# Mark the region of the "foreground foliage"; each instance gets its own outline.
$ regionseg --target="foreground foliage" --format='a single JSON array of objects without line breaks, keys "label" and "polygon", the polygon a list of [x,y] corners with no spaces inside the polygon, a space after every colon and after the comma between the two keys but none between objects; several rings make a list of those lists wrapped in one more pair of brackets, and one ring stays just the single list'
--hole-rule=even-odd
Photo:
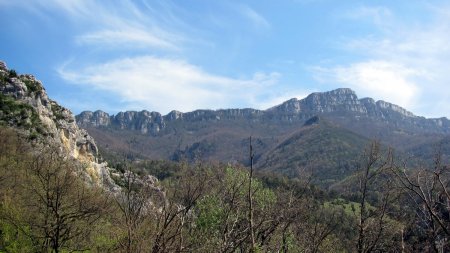
[{"label": "foreground foliage", "polygon": [[[381,150],[378,144],[374,143],[363,152],[356,174],[339,189],[340,194],[325,192],[312,186],[309,178],[292,180],[282,177],[262,175],[250,181],[247,169],[234,166],[155,162],[117,163],[119,169],[113,176],[122,188],[120,192],[111,193],[87,183],[83,178],[83,165],[62,156],[57,149],[29,144],[13,130],[0,128],[0,252],[385,252],[438,251],[441,247],[446,250],[445,241],[450,230],[449,207],[450,202],[448,168],[437,159],[433,169],[416,170],[415,174],[396,164],[392,152]],[[248,195],[250,189],[252,203],[250,207]],[[148,174],[158,175],[160,180]],[[252,211],[252,226],[249,220]]]}]

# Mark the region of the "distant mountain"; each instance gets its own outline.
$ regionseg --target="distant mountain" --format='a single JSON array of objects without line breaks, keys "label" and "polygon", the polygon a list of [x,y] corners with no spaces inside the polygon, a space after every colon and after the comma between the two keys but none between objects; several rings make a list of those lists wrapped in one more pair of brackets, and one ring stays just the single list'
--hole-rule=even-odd
[{"label": "distant mountain", "polygon": [[[102,111],[86,111],[76,116],[77,123],[95,137],[104,152],[141,158],[196,161],[203,160],[248,164],[248,138],[253,135],[255,155],[255,165],[258,169],[277,172],[296,177],[298,169],[313,169],[312,173],[325,182],[337,181],[350,174],[356,165],[355,159],[361,154],[365,145],[372,139],[380,140],[384,145],[392,146],[401,152],[419,157],[416,151],[450,136],[450,121],[446,118],[427,119],[416,115],[399,106],[383,101],[375,101],[370,98],[359,99],[352,89],[342,88],[327,92],[313,93],[303,99],[294,98],[266,110],[246,109],[200,110],[185,113],[173,111],[164,116],[157,112],[141,111],[129,111],[111,115]],[[431,159],[428,152],[419,159]]]},{"label": "distant mountain", "polygon": [[111,127],[130,130],[138,130],[145,134],[157,135],[165,130],[168,124],[175,121],[191,122],[196,121],[212,121],[246,119],[255,122],[288,122],[303,121],[315,115],[327,115],[334,118],[344,117],[342,118],[354,117],[355,119],[364,118],[381,121],[381,122],[416,131],[428,133],[450,133],[450,121],[446,117],[441,118],[429,119],[417,116],[401,107],[381,100],[376,102],[370,98],[359,99],[353,90],[346,88],[342,88],[331,91],[320,93],[313,93],[301,100],[294,98],[279,105],[263,111],[254,109],[200,110],[185,113],[173,111],[164,116],[157,112],[143,111],[139,112],[133,111],[121,112],[115,115],[110,115],[101,111],[85,111],[77,116],[77,121],[80,126]]}]

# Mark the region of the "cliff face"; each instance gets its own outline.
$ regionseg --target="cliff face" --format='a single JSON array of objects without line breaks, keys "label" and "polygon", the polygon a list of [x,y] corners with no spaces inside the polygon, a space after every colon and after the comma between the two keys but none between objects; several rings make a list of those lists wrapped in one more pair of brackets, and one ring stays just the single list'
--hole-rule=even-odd
[{"label": "cliff face", "polygon": [[294,98],[285,102],[278,106],[272,107],[269,111],[281,113],[285,114],[290,113],[290,114],[311,113],[324,113],[328,112],[349,111],[361,113],[365,113],[367,112],[364,106],[361,104],[353,90],[347,89],[338,89],[329,92],[317,93],[313,93],[303,99],[299,100]]},{"label": "cliff face", "polygon": [[199,110],[185,113],[173,111],[164,116],[156,112],[143,111],[139,112],[133,111],[121,112],[116,115],[110,115],[101,111],[90,112],[90,111],[83,112],[76,117],[77,123],[82,126],[91,127],[112,127],[120,129],[134,130],[139,131],[143,134],[157,135],[174,121],[185,122],[192,122],[230,120],[245,120],[255,122],[270,122],[273,124],[297,121],[303,121],[315,115],[326,115],[332,117],[348,116],[348,118],[355,117],[359,118],[364,117],[371,120],[381,121],[398,126],[421,129],[432,132],[445,133],[450,133],[450,122],[447,118],[431,119],[427,119],[423,117],[419,117],[399,106],[383,101],[376,101],[371,98],[367,98],[359,99],[353,90],[346,88],[342,88],[327,92],[313,93],[303,99],[299,99],[293,98],[279,105],[266,110],[244,109],[204,110]]},{"label": "cliff face", "polygon": [[382,101],[375,102],[372,98],[367,98],[359,99],[353,90],[346,88],[340,88],[329,92],[313,93],[308,96],[304,99],[298,100],[294,98],[268,110],[274,112],[296,114],[307,113],[311,114],[330,113],[342,113],[342,112],[362,114],[371,117],[385,117],[389,115],[396,114],[400,116],[413,118],[416,117],[414,114],[399,106]]},{"label": "cliff face", "polygon": [[77,123],[80,125],[90,125],[96,127],[109,126],[111,122],[110,120],[110,116],[106,113],[102,111],[99,110],[94,112],[86,111],[77,116]]},{"label": "cliff face", "polygon": [[143,134],[149,134],[156,135],[159,131],[165,127],[165,123],[163,118],[160,113],[144,111],[139,112],[133,111],[121,112],[114,116],[110,116],[108,113],[101,111],[97,111],[93,112],[87,111],[83,112],[77,116],[77,121],[80,126],[107,127],[114,125],[120,129],[135,130],[139,131]]},{"label": "cliff face", "polygon": [[450,135],[450,122],[447,118],[429,119],[415,115],[400,106],[383,101],[376,101],[371,98],[360,98],[350,89],[343,88],[327,92],[313,93],[303,99],[294,98],[267,110],[243,109],[199,110],[188,112],[173,111],[164,116],[157,112],[141,111],[131,111],[110,115],[102,111],[84,112],[76,117],[78,124],[88,130],[101,145],[105,152],[116,155],[125,154],[142,159],[160,159],[180,161],[219,161],[232,164],[237,163],[248,165],[248,137],[252,136],[254,140],[253,147],[255,151],[254,166],[258,169],[284,174],[290,176],[298,176],[299,167],[311,169],[327,184],[333,183],[352,172],[356,165],[350,161],[356,160],[370,139],[375,139],[411,157],[417,157],[426,146],[435,146]]},{"label": "cliff face", "polygon": [[13,70],[9,70],[4,62],[0,62],[0,91],[1,99],[0,122],[4,124],[18,129],[28,134],[31,139],[39,139],[44,142],[59,147],[61,152],[69,157],[81,162],[84,166],[86,174],[93,183],[110,187],[114,187],[114,184],[109,176],[109,170],[105,163],[99,163],[97,146],[94,140],[85,130],[78,127],[74,115],[68,110],[49,98],[41,82],[31,75],[19,75]]},{"label": "cliff face", "polygon": [[85,127],[113,127],[118,129],[127,130],[138,131],[143,134],[156,135],[166,128],[168,123],[178,121],[185,122],[218,121],[226,119],[230,120],[237,119],[245,119],[249,120],[254,119],[258,119],[264,116],[264,111],[252,109],[228,109],[224,110],[219,110],[215,111],[211,110],[197,110],[192,112],[184,113],[177,111],[173,111],[164,116],[157,112],[151,112],[144,110],[139,112],[133,111],[120,112],[115,115],[110,115],[107,113],[99,110],[94,112],[89,111],[85,111],[76,116],[76,120],[79,125]]}]

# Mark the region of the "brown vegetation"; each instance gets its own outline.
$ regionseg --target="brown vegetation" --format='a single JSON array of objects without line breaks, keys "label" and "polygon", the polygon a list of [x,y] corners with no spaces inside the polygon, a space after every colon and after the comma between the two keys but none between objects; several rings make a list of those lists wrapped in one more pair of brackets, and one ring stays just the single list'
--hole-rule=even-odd
[{"label": "brown vegetation", "polygon": [[252,175],[245,168],[207,164],[178,164],[159,181],[146,172],[161,169],[156,162],[136,164],[124,163],[116,179],[122,190],[115,193],[108,192],[84,181],[82,165],[63,156],[51,147],[39,148],[26,142],[13,130],[1,128],[0,136],[0,252],[245,252],[386,252],[435,251],[448,248],[445,244],[449,229],[449,187],[448,166],[444,166],[438,158],[432,170],[423,169],[413,173],[397,165],[391,150],[384,151],[376,142],[366,149],[351,185],[351,192],[334,195],[315,188],[308,179],[294,180],[283,177],[263,177]]}]

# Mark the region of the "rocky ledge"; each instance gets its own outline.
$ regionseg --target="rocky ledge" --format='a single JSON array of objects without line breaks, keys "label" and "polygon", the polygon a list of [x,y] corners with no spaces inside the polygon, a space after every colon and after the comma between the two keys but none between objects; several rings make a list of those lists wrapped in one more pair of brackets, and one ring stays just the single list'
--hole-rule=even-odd
[{"label": "rocky ledge", "polygon": [[116,187],[110,177],[110,173],[109,169],[105,163],[100,163],[98,159],[98,150],[94,140],[85,130],[78,127],[74,116],[71,111],[61,106],[56,102],[49,98],[41,82],[31,75],[19,75],[14,70],[8,69],[5,63],[0,61],[0,96],[2,108],[0,112],[0,122],[9,126],[14,127],[28,134],[31,139],[39,140],[53,145],[60,148],[62,153],[80,162],[84,165],[86,175],[90,178],[91,182],[112,188]]},{"label": "rocky ledge", "polygon": [[111,127],[128,130],[139,131],[143,134],[158,135],[170,122],[179,121],[191,122],[194,121],[215,121],[241,119],[248,120],[255,122],[269,121],[273,123],[282,123],[288,121],[304,121],[315,115],[352,115],[355,117],[365,117],[380,121],[388,122],[395,125],[404,124],[409,125],[423,129],[431,128],[433,131],[446,133],[450,132],[450,122],[447,118],[432,119],[428,119],[414,115],[413,113],[397,105],[380,100],[376,101],[371,98],[365,98],[359,99],[353,90],[346,88],[342,88],[326,92],[321,92],[313,93],[303,99],[293,98],[279,105],[266,110],[246,109],[198,110],[191,112],[184,113],[177,111],[173,111],[163,117],[159,112],[139,111],[141,112],[134,111],[120,112],[115,115],[109,115],[108,113],[101,111],[92,112],[88,111],[83,112],[75,118],[80,126],[87,127]]}]

